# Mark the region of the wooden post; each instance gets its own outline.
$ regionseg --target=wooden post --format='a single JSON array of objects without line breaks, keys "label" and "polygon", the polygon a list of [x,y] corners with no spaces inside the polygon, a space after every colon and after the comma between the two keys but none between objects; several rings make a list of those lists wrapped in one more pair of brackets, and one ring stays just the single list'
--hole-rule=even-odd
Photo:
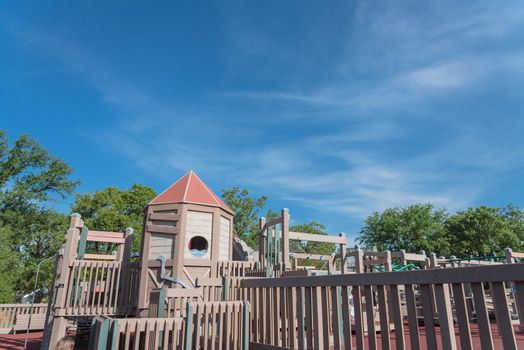
[{"label": "wooden post", "polygon": [[249,301],[244,301],[243,304],[243,324],[242,345],[242,349],[244,350],[248,350],[249,348],[250,327],[249,326],[249,308],[250,306]]},{"label": "wooden post", "polygon": [[186,305],[186,314],[185,331],[185,335],[184,344],[185,350],[191,350],[191,338],[192,322],[193,324],[192,317],[192,306],[190,302],[189,301]]},{"label": "wooden post", "polygon": [[363,252],[356,244],[355,249],[355,268],[357,273],[363,273],[364,271],[364,266],[363,261],[364,255],[363,257]]},{"label": "wooden post", "polygon": [[229,281],[228,276],[223,276],[222,279],[222,300],[225,301],[229,301]]},{"label": "wooden post", "polygon": [[67,291],[70,286],[68,286],[70,271],[70,264],[76,257],[78,243],[80,236],[80,229],[84,226],[80,214],[75,213],[71,215],[69,228],[66,235],[66,241],[63,253],[63,258],[57,275],[59,276],[52,287],[56,292],[56,296],[54,300],[54,305],[50,306],[54,309],[50,313],[53,319],[49,324],[52,328],[48,344],[50,349],[54,349],[59,339],[61,339],[65,334],[67,319],[63,316],[58,316],[66,305]]},{"label": "wooden post", "polygon": [[289,224],[290,220],[289,209],[285,208],[282,211],[282,245],[281,249],[282,255],[282,272],[290,268],[289,251],[290,253],[289,246]]},{"label": "wooden post", "polygon": [[[510,288],[511,302],[511,306],[512,318],[519,319],[521,323],[524,322],[523,317],[519,317],[519,311],[517,307],[515,295],[515,284],[511,282],[509,284]],[[504,250],[506,261],[507,264],[511,264],[515,263],[515,259],[513,257],[513,252],[511,248],[505,248]]]},{"label": "wooden post", "polygon": [[88,230],[87,226],[84,225],[82,228],[79,242],[78,247],[78,251],[77,255],[79,260],[83,260],[86,249],[87,241]]},{"label": "wooden post", "polygon": [[[347,264],[346,257],[346,244],[341,244],[339,245],[340,255],[340,268],[341,274],[344,274],[346,271],[346,262]],[[338,236],[343,237],[344,235],[344,233],[342,232],[338,234],[340,235]]]},{"label": "wooden post", "polygon": [[429,260],[430,258],[430,268],[439,268],[438,261],[437,257],[435,253],[430,253]]},{"label": "wooden post", "polygon": [[266,219],[262,216],[259,221],[259,259],[262,268],[267,266],[265,259],[266,250],[265,248],[267,236],[268,235],[264,233],[268,231],[267,230],[263,230],[266,223]]}]

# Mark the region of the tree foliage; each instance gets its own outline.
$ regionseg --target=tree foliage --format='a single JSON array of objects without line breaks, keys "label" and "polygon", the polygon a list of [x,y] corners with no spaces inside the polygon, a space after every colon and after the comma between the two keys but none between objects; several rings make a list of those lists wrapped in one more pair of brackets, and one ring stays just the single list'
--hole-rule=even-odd
[{"label": "tree foliage", "polygon": [[448,243],[446,239],[443,225],[448,215],[444,209],[437,209],[431,204],[416,204],[403,208],[390,208],[381,213],[376,212],[367,218],[358,238],[360,243],[369,248],[375,248],[378,250],[385,250],[398,251],[403,249],[409,252],[418,252],[422,250],[442,254],[448,250]]},{"label": "tree foliage", "polygon": [[[72,169],[67,163],[52,155],[33,139],[26,135],[22,135],[11,144],[6,133],[0,129],[0,277],[3,285],[0,289],[0,302],[13,302],[24,294],[32,290],[36,265],[41,261],[56,254],[60,245],[63,241],[64,233],[67,226],[67,217],[50,209],[51,202],[58,198],[64,198],[72,193],[78,182],[71,179]],[[42,265],[39,287],[48,285],[50,279],[52,262]]]},{"label": "tree foliage", "polygon": [[458,212],[446,221],[445,226],[452,247],[450,253],[458,257],[477,256],[483,256],[501,254],[505,247],[510,247],[517,251],[523,249],[522,242],[524,237],[522,228],[524,224],[523,213],[514,207],[510,206],[503,208],[491,208],[482,206],[477,208],[470,208],[467,210]]},{"label": "tree foliage", "polygon": [[225,203],[232,209],[235,214],[234,221],[234,232],[252,248],[257,249],[258,245],[258,214],[265,206],[267,199],[266,195],[257,198],[250,196],[248,189],[241,189],[237,187],[232,188],[222,190],[222,197]]},{"label": "tree foliage", "polygon": [[510,205],[504,208],[491,208],[483,206],[476,208],[472,208],[449,215],[446,210],[434,208],[432,204],[416,204],[403,208],[395,208],[387,209],[381,213],[376,212],[367,218],[358,238],[360,242],[369,248],[396,251],[403,249],[409,252],[417,252],[421,250],[447,256],[452,255],[459,257],[483,256],[503,253],[504,248],[509,247],[515,250],[522,250],[524,237],[524,213],[514,206]]},{"label": "tree foliage", "polygon": [[152,188],[134,183],[129,189],[123,190],[113,187],[106,187],[105,189],[91,193],[78,194],[71,210],[80,214],[89,229],[96,230],[120,232],[124,231],[128,227],[132,227],[135,233],[134,240],[134,250],[137,251],[139,247],[143,221],[144,209],[152,199],[156,197],[156,192]]}]

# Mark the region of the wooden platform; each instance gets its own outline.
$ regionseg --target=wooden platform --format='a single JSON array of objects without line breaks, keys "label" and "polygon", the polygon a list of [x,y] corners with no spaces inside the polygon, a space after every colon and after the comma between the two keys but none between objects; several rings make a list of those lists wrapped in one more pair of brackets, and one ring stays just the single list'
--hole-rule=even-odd
[{"label": "wooden platform", "polygon": [[[0,335],[0,350],[22,350],[24,345],[25,333],[15,334],[10,334],[8,335],[4,334]],[[30,332],[29,336],[28,349],[31,350],[39,350],[42,337],[42,332]],[[495,324],[492,324],[492,329],[495,349],[503,349],[501,337]],[[480,349],[479,337],[477,324],[472,323],[471,325],[473,344],[474,349]],[[524,349],[524,333],[518,331],[517,325],[515,326],[515,330],[517,338],[517,344],[519,349]],[[420,326],[420,333],[422,345],[421,349],[426,350],[425,341],[425,335],[424,328]],[[391,333],[392,339],[392,347],[394,350],[394,332]],[[406,349],[410,349],[409,340],[406,343]],[[74,347],[80,350],[87,349],[87,347]],[[409,339],[409,332],[406,331],[406,338]],[[376,335],[380,344],[380,334]],[[458,333],[456,330],[457,341],[458,343]],[[437,333],[438,335],[439,327],[436,327]],[[442,348],[440,343],[438,348]],[[406,325],[405,329],[408,329],[407,324]]]}]

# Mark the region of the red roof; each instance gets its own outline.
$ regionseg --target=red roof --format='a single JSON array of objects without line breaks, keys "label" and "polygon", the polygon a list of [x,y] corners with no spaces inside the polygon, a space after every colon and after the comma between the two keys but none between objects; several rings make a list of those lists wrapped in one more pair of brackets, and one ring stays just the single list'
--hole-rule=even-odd
[{"label": "red roof", "polygon": [[150,205],[172,203],[184,203],[201,204],[210,206],[219,207],[232,214],[234,213],[197,175],[192,171],[189,172],[164,191],[149,203]]}]

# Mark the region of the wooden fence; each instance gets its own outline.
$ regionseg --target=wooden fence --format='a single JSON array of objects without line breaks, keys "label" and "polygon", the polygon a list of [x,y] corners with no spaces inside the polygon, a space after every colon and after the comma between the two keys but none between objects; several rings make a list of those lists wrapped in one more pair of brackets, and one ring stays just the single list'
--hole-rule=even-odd
[{"label": "wooden fence", "polygon": [[135,263],[124,263],[115,261],[73,260],[70,266],[67,294],[65,301],[65,305],[62,306],[64,316],[97,315],[126,315],[134,313],[136,305],[136,292],[138,289],[138,265]]},{"label": "wooden fence", "polygon": [[[4,333],[3,334],[11,332],[15,325],[17,315],[28,315],[30,312],[31,304],[0,304],[0,334]],[[33,304],[33,315],[45,315],[47,308],[47,304],[43,303]]]},{"label": "wooden fence", "polygon": [[[410,349],[420,349],[422,345],[417,310],[417,301],[422,303],[422,320],[425,330],[425,340],[428,349],[437,349],[437,344],[445,349],[457,349],[456,331],[462,349],[472,349],[472,338],[465,289],[471,287],[476,320],[482,349],[493,349],[493,338],[486,300],[492,298],[498,331],[505,349],[517,349],[515,334],[509,311],[506,283],[513,282],[515,299],[521,311],[524,306],[524,264],[505,265],[365,274],[355,274],[267,279],[252,279],[242,281],[242,286],[248,289],[247,298],[252,305],[250,342],[253,349],[378,349],[404,349],[409,341]],[[394,343],[389,330],[394,327]],[[381,329],[379,345],[376,333]],[[409,330],[406,337],[405,328]]]},{"label": "wooden fence", "polygon": [[188,349],[247,350],[249,333],[249,306],[247,302],[241,301],[231,301],[229,302],[189,302],[186,306],[186,317],[164,318],[113,319],[106,317],[98,317],[94,320],[90,342],[90,349],[135,349],[156,350],[160,348],[165,350],[170,349],[177,350]]},{"label": "wooden fence", "polygon": [[247,271],[255,267],[257,263],[253,261],[218,261],[214,262],[210,273],[210,278],[216,278],[224,276],[240,277],[245,276],[246,272]]}]

